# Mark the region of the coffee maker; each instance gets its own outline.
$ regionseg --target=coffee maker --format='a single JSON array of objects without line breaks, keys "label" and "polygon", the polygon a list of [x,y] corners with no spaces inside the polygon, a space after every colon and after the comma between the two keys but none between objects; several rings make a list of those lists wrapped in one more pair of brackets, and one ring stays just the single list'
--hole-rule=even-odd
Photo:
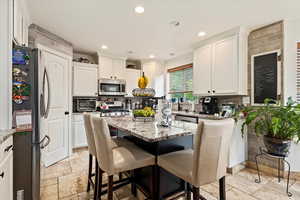
[{"label": "coffee maker", "polygon": [[202,103],[202,112],[199,113],[201,114],[212,114],[219,113],[218,102],[217,98],[213,97],[205,97],[200,100],[200,103]]}]

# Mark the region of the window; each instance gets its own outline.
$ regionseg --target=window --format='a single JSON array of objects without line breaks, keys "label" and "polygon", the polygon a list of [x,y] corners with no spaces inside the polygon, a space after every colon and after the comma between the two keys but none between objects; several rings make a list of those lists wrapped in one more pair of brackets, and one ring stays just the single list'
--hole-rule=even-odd
[{"label": "window", "polygon": [[195,100],[195,98],[192,93],[192,89],[193,71],[192,64],[188,64],[190,65],[186,65],[174,68],[168,70],[169,74],[169,84],[170,88],[169,90],[169,94],[171,94],[171,98],[184,98],[187,100],[191,100],[191,101]]},{"label": "window", "polygon": [[297,76],[296,80],[297,92],[297,100],[299,104],[300,102],[300,43],[298,43],[297,46],[297,70],[296,74]]}]

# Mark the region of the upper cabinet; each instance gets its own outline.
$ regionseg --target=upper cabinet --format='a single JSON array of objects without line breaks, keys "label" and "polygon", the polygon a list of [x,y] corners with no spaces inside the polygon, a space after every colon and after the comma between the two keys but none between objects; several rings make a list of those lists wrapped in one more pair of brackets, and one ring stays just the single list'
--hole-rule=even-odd
[{"label": "upper cabinet", "polygon": [[218,37],[217,39],[208,42],[194,51],[193,76],[193,93],[202,96],[220,95],[218,96],[227,95],[247,95],[247,62],[246,33],[240,31],[233,34],[227,35],[222,38]]},{"label": "upper cabinet", "polygon": [[109,56],[97,54],[99,55],[99,78],[116,79],[124,79],[126,78],[125,73],[126,62],[125,58],[116,58]]},{"label": "upper cabinet", "polygon": [[97,84],[98,82],[98,65],[94,64],[87,64],[83,63],[73,62],[73,96],[97,96],[98,94]]},{"label": "upper cabinet", "polygon": [[28,46],[28,28],[30,24],[29,19],[29,15],[25,5],[24,4],[25,2],[21,0],[13,0],[13,38],[15,42],[17,45]]}]

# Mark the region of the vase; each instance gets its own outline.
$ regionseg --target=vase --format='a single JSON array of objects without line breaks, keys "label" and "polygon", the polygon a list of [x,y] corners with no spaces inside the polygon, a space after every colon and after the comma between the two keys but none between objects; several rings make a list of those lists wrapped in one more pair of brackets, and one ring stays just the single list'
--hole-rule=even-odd
[{"label": "vase", "polygon": [[282,156],[286,157],[288,155],[291,144],[291,140],[284,140],[275,138],[268,136],[265,135],[263,139],[265,147],[266,147],[268,153],[275,156]]}]

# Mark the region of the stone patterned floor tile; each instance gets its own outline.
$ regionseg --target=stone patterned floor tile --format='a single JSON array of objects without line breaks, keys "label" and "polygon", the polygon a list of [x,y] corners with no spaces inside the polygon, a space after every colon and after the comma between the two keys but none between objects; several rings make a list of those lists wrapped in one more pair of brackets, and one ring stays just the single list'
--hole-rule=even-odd
[{"label": "stone patterned floor tile", "polygon": [[[257,200],[254,197],[247,194],[246,193],[235,188],[233,188],[227,192],[227,196],[226,196],[228,200]],[[264,199],[267,200],[269,199]]]},{"label": "stone patterned floor tile", "polygon": [[59,198],[63,198],[85,192],[87,184],[87,175],[82,173],[73,173],[66,176],[59,177]]},{"label": "stone patterned floor tile", "polygon": [[41,188],[40,194],[41,200],[58,200],[58,185],[56,184],[52,185],[50,185],[42,187]]},{"label": "stone patterned floor tile", "polygon": [[226,183],[248,194],[252,194],[259,189],[263,187],[265,183],[258,183],[260,184],[253,182],[253,181],[246,178],[242,176],[236,175],[235,176],[231,176],[226,179]]}]

